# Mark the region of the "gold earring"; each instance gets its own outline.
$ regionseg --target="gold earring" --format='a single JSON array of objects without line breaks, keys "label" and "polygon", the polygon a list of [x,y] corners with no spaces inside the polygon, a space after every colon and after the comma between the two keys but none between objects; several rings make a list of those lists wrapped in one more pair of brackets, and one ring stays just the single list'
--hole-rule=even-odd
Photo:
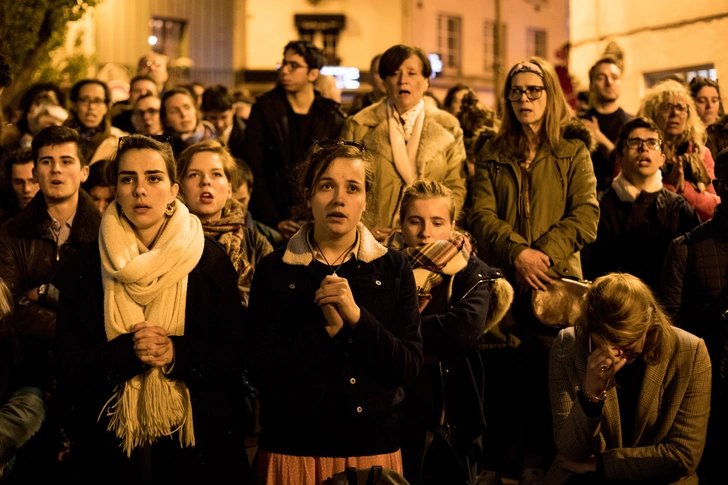
[{"label": "gold earring", "polygon": [[176,209],[176,206],[173,202],[168,204],[166,209],[165,212],[165,216],[166,214],[169,218],[170,217],[174,214]]}]

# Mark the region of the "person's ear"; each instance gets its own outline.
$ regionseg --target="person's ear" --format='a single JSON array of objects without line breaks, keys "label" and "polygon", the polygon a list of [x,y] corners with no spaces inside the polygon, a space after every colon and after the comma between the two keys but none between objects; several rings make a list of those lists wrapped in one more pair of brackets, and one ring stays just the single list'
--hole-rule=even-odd
[{"label": "person's ear", "polygon": [[313,68],[315,69],[309,69],[308,74],[308,81],[311,82],[315,82],[319,76],[320,75],[320,71],[321,70]]},{"label": "person's ear", "polygon": [[171,186],[170,191],[170,197],[168,200],[168,204],[170,204],[176,199],[179,192],[179,185],[176,183]]},{"label": "person's ear", "polygon": [[89,165],[87,165],[81,168],[81,175],[80,179],[81,183],[85,182],[88,178],[90,172],[90,168]]},{"label": "person's ear", "polygon": [[660,160],[659,167],[661,168],[664,164],[666,161],[666,156],[663,150],[660,153]]}]

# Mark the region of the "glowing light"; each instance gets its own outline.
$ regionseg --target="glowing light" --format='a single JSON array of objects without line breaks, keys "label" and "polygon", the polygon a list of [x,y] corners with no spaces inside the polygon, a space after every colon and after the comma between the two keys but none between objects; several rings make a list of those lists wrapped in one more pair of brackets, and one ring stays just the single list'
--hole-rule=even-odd
[{"label": "glowing light", "polygon": [[436,74],[442,72],[443,63],[439,55],[435,53],[431,53],[427,55],[433,71],[431,78],[435,78]]},{"label": "glowing light", "polygon": [[360,77],[360,73],[359,69],[353,67],[337,66],[323,66],[319,72],[323,75],[330,75],[334,76],[336,80],[336,84],[339,89],[356,89],[360,86],[360,82],[358,80]]},{"label": "glowing light", "polygon": [[158,40],[156,36],[150,36],[148,39],[148,41],[149,45],[153,46],[157,44]]}]

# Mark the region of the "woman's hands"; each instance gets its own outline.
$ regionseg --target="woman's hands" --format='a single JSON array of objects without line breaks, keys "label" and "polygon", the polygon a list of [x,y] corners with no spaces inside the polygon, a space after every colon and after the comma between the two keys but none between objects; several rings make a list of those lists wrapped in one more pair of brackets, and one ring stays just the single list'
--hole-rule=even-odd
[{"label": "woman's hands", "polygon": [[319,289],[315,293],[315,303],[322,308],[326,322],[326,329],[332,337],[340,331],[344,322],[354,326],[359,320],[361,316],[361,311],[354,299],[347,279],[331,275],[324,278]]},{"label": "woman's hands", "polygon": [[137,324],[132,328],[134,345],[134,349],[139,360],[144,364],[156,367],[161,367],[171,364],[174,359],[174,346],[165,329],[159,326],[155,326],[145,321]]},{"label": "woman's hands", "polygon": [[530,288],[537,290],[547,290],[546,285],[551,284],[553,280],[547,275],[548,269],[551,264],[549,256],[538,250],[528,248],[521,252],[515,260],[516,278],[522,292]]},{"label": "woman's hands", "polygon": [[684,156],[673,157],[673,163],[670,172],[665,180],[665,182],[675,187],[676,191],[680,194],[684,191],[685,185],[685,180],[683,163],[684,161]]},{"label": "woman's hands", "polygon": [[577,462],[569,459],[561,454],[557,454],[556,461],[559,467],[572,473],[581,474],[589,472],[596,472],[596,458],[593,454],[586,462]]},{"label": "woman's hands", "polygon": [[593,396],[599,396],[607,387],[614,374],[622,368],[626,364],[627,360],[623,355],[622,351],[615,348],[611,349],[611,354],[607,354],[602,349],[596,348],[588,358],[586,376],[584,387],[587,392]]}]

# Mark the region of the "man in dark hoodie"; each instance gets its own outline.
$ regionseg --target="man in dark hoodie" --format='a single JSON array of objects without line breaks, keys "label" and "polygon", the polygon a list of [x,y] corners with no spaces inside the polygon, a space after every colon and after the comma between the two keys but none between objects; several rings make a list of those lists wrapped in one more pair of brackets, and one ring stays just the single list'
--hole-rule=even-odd
[{"label": "man in dark hoodie", "polygon": [[314,88],[314,84],[324,63],[324,58],[320,50],[308,41],[292,41],[285,46],[282,61],[278,68],[279,74],[279,85],[258,99],[251,111],[247,126],[243,159],[249,164],[254,174],[255,183],[254,194],[250,203],[251,210],[261,222],[276,229],[288,240],[301,226],[295,221],[290,220],[289,208],[293,202],[292,172],[316,139],[337,138],[342,130],[345,116],[336,102],[322,97]]}]

